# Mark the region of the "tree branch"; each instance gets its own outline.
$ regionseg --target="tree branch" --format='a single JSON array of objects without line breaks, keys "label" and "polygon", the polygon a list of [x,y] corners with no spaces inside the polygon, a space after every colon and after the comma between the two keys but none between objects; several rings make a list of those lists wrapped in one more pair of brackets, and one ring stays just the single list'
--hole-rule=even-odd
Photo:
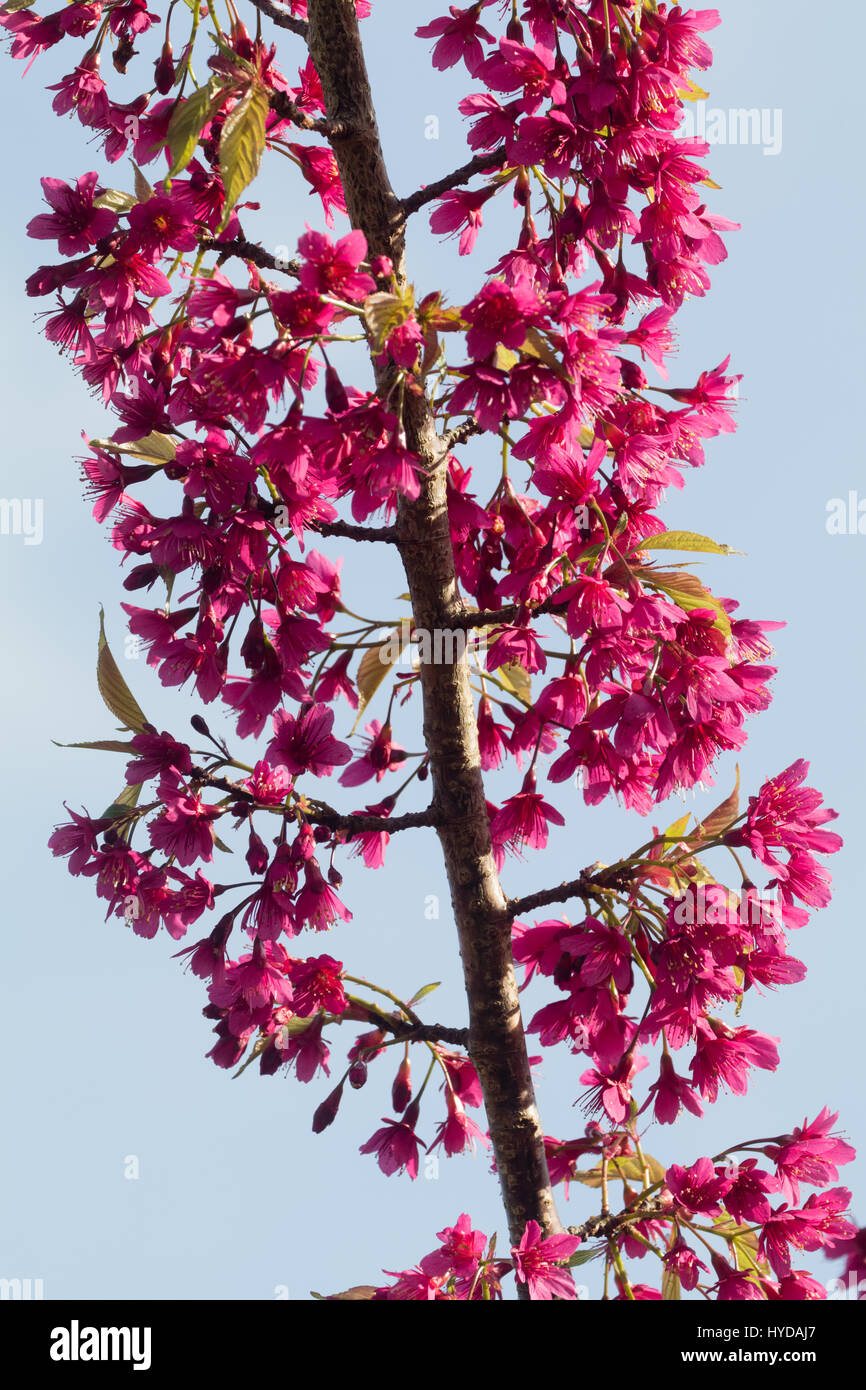
[{"label": "tree branch", "polygon": [[406,813],[396,817],[356,814],[343,815],[326,806],[308,812],[304,810],[304,817],[312,823],[325,826],[339,831],[348,831],[352,834],[383,831],[389,832],[416,828],[435,827],[438,823],[438,815],[432,806],[423,811]]},{"label": "tree branch", "polygon": [[418,190],[401,201],[404,216],[408,217],[425,205],[445,192],[460,186],[475,175],[503,165],[506,160],[505,147],[501,146],[496,149],[476,156],[465,164],[448,175]]},{"label": "tree branch", "polygon": [[213,238],[200,238],[200,244],[203,249],[218,251],[218,266],[230,257],[238,257],[251,262],[260,268],[281,271],[296,278],[300,270],[300,264],[297,260],[285,261],[280,260],[256,243],[252,243],[241,237],[226,241],[219,241]]},{"label": "tree branch", "polygon": [[[479,1077],[512,1242],[519,1243],[528,1221],[536,1220],[546,1234],[562,1231],[551,1188],[541,1124],[536,1105],[511,948],[511,915],[493,860],[468,662],[465,655],[452,664],[423,663],[421,670],[425,740],[429,756],[435,806],[457,929],[469,1010],[469,1053]],[[389,255],[400,289],[407,285],[404,239],[406,215],[463,179],[505,160],[501,151],[479,157],[463,170],[401,202],[391,186],[383,158],[353,0],[308,0],[310,53],[322,83],[328,117],[358,128],[359,135],[333,144],[352,226],[365,232],[369,256]],[[401,499],[397,520],[398,542],[412,599],[413,621],[418,629],[451,628],[462,610],[447,514],[447,476],[435,422],[426,399],[407,393],[401,410],[408,446],[425,470],[417,500]],[[379,391],[386,394],[393,385],[393,367],[374,363]]]},{"label": "tree branch", "polygon": [[293,32],[306,40],[308,35],[308,26],[306,22],[288,15],[276,4],[269,0],[251,0],[252,4],[262,13],[272,20],[277,26]]},{"label": "tree branch", "polygon": [[329,139],[338,138],[349,138],[354,132],[343,122],[330,120],[326,118],[314,118],[304,111],[282,91],[271,92],[269,103],[270,109],[280,116],[291,121],[301,129],[317,132]]},{"label": "tree branch", "polygon": [[472,628],[511,624],[516,619],[522,622],[529,622],[545,614],[563,611],[568,605],[568,600],[563,600],[554,595],[533,607],[522,606],[518,604],[507,605],[497,610],[490,610],[466,613],[457,621],[456,626],[463,628]]},{"label": "tree branch", "polygon": [[391,1033],[397,1041],[443,1043],[468,1048],[469,1030],[465,1028],[458,1028],[437,1024],[425,1024],[412,1010],[410,1006],[406,1006],[409,1017],[401,1017],[397,1012],[389,1013],[377,1005],[360,1000],[355,996],[349,996],[353,1005],[361,1004],[368,1015],[368,1020]]},{"label": "tree branch", "polygon": [[[352,834],[385,831],[389,833],[411,828],[434,827],[438,824],[437,812],[432,805],[425,810],[392,817],[358,814],[342,814],[324,803],[307,804],[300,808],[303,818],[309,823]],[[257,806],[262,804],[241,783],[194,766],[189,773],[190,781],[196,784],[209,786],[224,791],[238,800]]]},{"label": "tree branch", "polygon": [[397,538],[396,528],[391,526],[373,527],[357,525],[340,520],[330,522],[317,520],[309,523],[308,529],[314,530],[325,536],[337,536],[359,541],[379,542],[396,544]]},{"label": "tree branch", "polygon": [[594,875],[586,868],[577,879],[563,883],[558,886],[516,899],[510,899],[508,905],[513,917],[518,917],[550,904],[563,902],[576,897],[588,900],[607,890],[626,887],[631,880],[631,873],[627,866],[603,871]]},{"label": "tree branch", "polygon": [[469,1029],[444,1026],[439,1024],[410,1025],[405,1030],[396,1025],[393,1030],[395,1037],[398,1041],[441,1043],[467,1048],[469,1044]]},{"label": "tree branch", "polygon": [[663,1215],[670,1215],[670,1209],[657,1204],[652,1204],[634,1208],[614,1215],[595,1216],[578,1226],[567,1227],[569,1234],[579,1236],[582,1240],[596,1238],[610,1238],[629,1225],[639,1221],[650,1220]]},{"label": "tree branch", "polygon": [[451,448],[464,442],[474,435],[483,431],[476,420],[469,418],[443,435],[441,441],[443,452],[447,453]]}]

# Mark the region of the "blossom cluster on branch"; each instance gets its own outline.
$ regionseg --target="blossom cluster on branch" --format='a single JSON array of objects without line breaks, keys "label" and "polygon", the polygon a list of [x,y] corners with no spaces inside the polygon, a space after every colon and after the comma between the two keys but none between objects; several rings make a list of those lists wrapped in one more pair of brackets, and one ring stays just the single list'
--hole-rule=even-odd
[{"label": "blossom cluster on branch", "polygon": [[[418,28],[438,69],[465,67],[468,163],[398,202],[402,220],[420,214],[464,256],[482,254],[494,199],[515,220],[513,243],[458,306],[437,289],[421,293],[345,219],[347,206],[334,149],[361,136],[326,104],[313,58],[300,52],[296,84],[283,72],[261,16],[301,44],[308,30],[306,0],[257,1],[254,38],[231,1],[170,7],[165,23],[140,0],[74,2],[45,17],[12,0],[0,12],[15,57],[29,62],[62,41],[79,45],[51,104],[82,123],[109,165],[132,158],[133,189],[110,187],[97,172],[41,180],[46,205],[27,230],[60,254],[29,276],[27,294],[51,301],[43,329],[118,418],[110,437],[86,440],[84,488],[123,565],[128,624],[162,683],[229,710],[238,740],[233,749],[196,713],[194,741],[149,723],[100,636],[99,690],[130,738],[83,744],[126,757],[125,789],[100,817],[71,811],[50,845],[140,937],[196,938],[178,954],[207,987],[216,1065],[328,1076],[334,1030],[359,1025],[337,1085],[314,1112],[316,1132],[333,1123],[344,1095],[398,1047],[392,1116],[361,1148],[387,1173],[418,1174],[420,1103],[434,1077],[445,1104],[430,1146],[455,1155],[488,1136],[467,1112],[484,1102],[465,1029],[423,1023],[412,1000],[357,978],[329,954],[291,955],[304,935],[350,919],[339,864],[347,854],[381,870],[395,833],[440,824],[435,798],[398,812],[429,780],[429,759],[395,743],[391,713],[416,695],[420,673],[398,673],[386,652],[392,624],[352,614],[342,600],[340,567],[314,547],[322,535],[396,544],[395,517],[421,495],[426,465],[408,445],[405,420],[413,402],[424,401],[436,424],[448,498],[447,519],[466,629],[485,634],[487,651],[468,651],[482,770],[517,769],[513,794],[487,808],[495,863],[547,845],[549,825],[565,823],[551,787],[578,778],[587,806],[611,797],[645,815],[674,792],[712,783],[718,757],[744,746],[747,719],[770,704],[772,623],[739,617],[738,604],[658,556],[725,554],[730,548],[699,533],[666,530],[657,507],[704,458],[705,441],[733,431],[737,377],[726,359],[688,385],[668,385],[676,313],[689,297],[706,295],[733,224],[708,208],[707,145],[677,134],[719,14],[640,0],[478,0]],[[791,1265],[791,1251],[851,1252],[859,1239],[836,1168],[854,1156],[826,1108],[803,1127],[666,1169],[642,1150],[640,1127],[746,1090],[752,1069],[775,1070],[778,1041],[736,1020],[743,1000],[805,976],[788,940],[831,895],[822,858],[842,845],[801,760],[767,781],[741,811],[737,789],[694,825],[686,815],[626,856],[512,904],[514,959],[550,991],[527,1031],[584,1059],[574,1072],[589,1122],[578,1138],[544,1140],[551,1182],[599,1188],[601,1215],[569,1235],[531,1223],[503,1260],[463,1214],[435,1251],[375,1295],[391,1299],[496,1298],[509,1269],[534,1299],[574,1297],[571,1271],[593,1238],[621,1298],[671,1297],[673,1286],[724,1299],[824,1297],[823,1285]],[[243,199],[265,156],[284,159],[320,205],[326,230],[308,228],[288,261],[248,239],[256,205]],[[125,72],[149,31],[161,34],[135,100],[114,101],[103,69]],[[247,880],[215,882],[214,853],[228,830],[245,834]],[[356,385],[331,360],[347,341],[368,348],[370,378]],[[317,792],[323,778],[379,799],[335,808]],[[659,1257],[660,1286],[630,1282],[622,1258]],[[359,720],[387,681],[387,706],[353,747],[345,720]],[[577,899],[579,919],[519,920],[537,906]],[[420,1047],[427,1068],[414,1091],[409,1057]],[[704,862],[717,849],[735,866],[734,878]],[[633,1094],[641,1072],[653,1065],[646,1096]],[[623,1184],[622,1211],[609,1204],[614,1182]]]}]

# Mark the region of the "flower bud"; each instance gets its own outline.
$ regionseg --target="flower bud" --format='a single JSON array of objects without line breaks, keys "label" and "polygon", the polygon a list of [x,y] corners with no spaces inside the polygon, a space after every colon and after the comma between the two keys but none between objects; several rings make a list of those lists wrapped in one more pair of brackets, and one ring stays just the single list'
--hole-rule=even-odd
[{"label": "flower bud", "polygon": [[321,1103],[314,1113],[312,1125],[313,1132],[317,1134],[321,1132],[333,1123],[338,1111],[342,1095],[344,1082],[342,1080],[331,1094]]},{"label": "flower bud", "polygon": [[648,379],[639,365],[626,358],[619,358],[623,386],[628,390],[641,390],[647,385]]},{"label": "flower bud", "polygon": [[245,857],[248,868],[254,874],[264,874],[269,862],[269,854],[262,838],[251,828],[249,840],[249,847]]},{"label": "flower bud", "polygon": [[406,1110],[412,1097],[411,1072],[410,1060],[407,1055],[403,1060],[400,1065],[392,1086],[392,1104],[395,1112],[400,1113]]},{"label": "flower bud", "polygon": [[172,45],[166,38],[160,55],[155,64],[154,74],[155,86],[160,95],[168,95],[174,83],[175,73]]},{"label": "flower bud", "polygon": [[348,1079],[351,1086],[355,1089],[361,1089],[366,1083],[368,1075],[367,1063],[357,1059],[352,1065],[348,1073]]},{"label": "flower bud", "polygon": [[345,388],[336,371],[329,363],[325,373],[325,394],[328,407],[335,414],[343,413],[349,409],[349,401]]},{"label": "flower bud", "polygon": [[123,582],[124,589],[129,592],[133,592],[139,589],[151,586],[160,577],[157,567],[149,562],[137,566],[127,575]]}]

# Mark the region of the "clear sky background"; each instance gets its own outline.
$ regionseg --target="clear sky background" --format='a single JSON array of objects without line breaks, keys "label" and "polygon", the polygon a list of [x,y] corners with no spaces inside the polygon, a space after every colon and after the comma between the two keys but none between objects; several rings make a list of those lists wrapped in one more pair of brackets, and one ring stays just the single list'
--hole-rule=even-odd
[{"label": "clear sky background", "polygon": [[[89,881],[72,879],[44,846],[65,800],[98,814],[122,786],[122,759],[56,748],[51,742],[113,736],[114,721],[99,700],[94,673],[99,603],[105,604],[109,639],[150,720],[182,737],[197,703],[162,688],[143,658],[124,662],[118,560],[82,499],[77,467],[81,429],[98,436],[111,422],[39,331],[22,282],[52,248],[26,239],[25,224],[42,208],[38,179],[99,169],[109,185],[132,188],[128,161],[106,169],[77,121],[54,117],[44,87],[71,68],[77,45],[69,40],[30,69],[3,58],[0,115],[6,132],[2,272],[3,497],[44,498],[43,544],[0,536],[5,672],[3,698],[4,1140],[0,1154],[0,1277],[43,1278],[46,1297],[266,1299],[335,1290],[411,1264],[436,1245],[435,1232],[466,1210],[484,1231],[506,1234],[497,1185],[484,1155],[440,1162],[438,1179],[387,1178],[357,1149],[390,1110],[391,1061],[374,1064],[366,1090],[346,1095],[338,1120],[322,1137],[310,1134],[311,1112],[331,1087],[249,1072],[235,1082],[203,1056],[212,1042],[202,982],[181,972],[168,936],[143,942],[114,918],[106,923]],[[755,108],[781,113],[781,152],[766,156],[761,144],[719,144],[710,155],[714,210],[744,224],[727,238],[730,260],[713,272],[713,290],[679,314],[680,356],[670,365],[673,384],[688,385],[729,353],[743,376],[737,434],[711,442],[707,463],[661,510],[668,527],[704,531],[746,553],[708,563],[701,576],[751,617],[788,620],[775,639],[779,671],[772,708],[753,722],[740,762],[744,792],[805,756],[847,843],[831,863],[836,897],[792,943],[809,968],[805,982],[761,998],[750,991],[740,1021],[783,1039],[778,1073],[754,1072],[749,1093],[647,1134],[644,1145],[664,1162],[689,1161],[755,1135],[784,1133],[828,1104],[866,1155],[861,1053],[864,772],[862,592],[866,568],[866,536],[827,534],[827,502],[858,490],[864,499],[862,187],[861,62],[852,0],[835,7],[832,57],[811,37],[815,8],[801,0],[724,0],[708,87],[710,109]],[[352,924],[301,944],[403,994],[441,979],[426,1016],[462,1025],[466,1008],[439,849],[430,830],[394,837],[385,871],[345,868]],[[457,100],[473,87],[461,70],[437,75],[413,29],[447,9],[431,0],[376,0],[364,33],[386,157],[399,193],[441,176],[466,158]],[[646,821],[611,804],[586,810],[576,790],[553,787],[551,799],[568,817],[543,855],[506,866],[505,887],[514,896],[570,877],[597,858],[607,863],[647,839]],[[424,213],[410,230],[410,271],[420,294],[443,284],[454,303],[469,296],[508,243],[495,219],[468,260],[430,237]],[[321,227],[319,205],[275,156],[253,191],[264,211],[244,217],[246,234],[269,247],[294,243],[306,220]],[[539,1070],[539,1098],[546,1132],[566,1139],[582,1132],[578,1060],[551,1051]],[[393,558],[348,555],[343,593],[352,609],[392,613],[404,585]],[[720,764],[716,789],[664,805],[651,820],[664,827],[687,807],[705,814],[734,784],[734,758]],[[574,1223],[598,1210],[591,1195],[574,1188],[561,1214]],[[866,1160],[841,1172],[866,1220]],[[280,36],[281,65],[291,81],[304,55],[300,39]],[[491,449],[483,440],[462,455],[483,477]],[[439,1099],[421,1112],[426,1140],[441,1117]],[[414,712],[396,728],[399,741],[415,749]],[[499,801],[518,785],[513,772],[490,785]],[[828,1280],[837,1270],[818,1256],[801,1262]],[[332,1030],[334,1067],[339,1068],[347,1030]],[[424,920],[425,898],[440,896],[440,920]],[[439,139],[424,138],[427,116],[439,117]],[[525,996],[529,1014],[548,997],[543,990]],[[634,1275],[657,1283],[656,1264]],[[596,1297],[598,1276],[580,1272]],[[124,1177],[134,1155],[139,1178]]]}]

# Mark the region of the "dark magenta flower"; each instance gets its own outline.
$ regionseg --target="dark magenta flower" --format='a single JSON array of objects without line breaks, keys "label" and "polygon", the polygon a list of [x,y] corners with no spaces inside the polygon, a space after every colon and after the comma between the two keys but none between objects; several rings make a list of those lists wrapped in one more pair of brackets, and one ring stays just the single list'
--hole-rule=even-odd
[{"label": "dark magenta flower", "polygon": [[562,1266],[581,1244],[580,1238],[562,1234],[542,1238],[541,1227],[532,1219],[527,1224],[518,1246],[512,1246],[511,1251],[517,1281],[527,1284],[532,1301],[573,1300],[578,1296],[570,1271]]}]

